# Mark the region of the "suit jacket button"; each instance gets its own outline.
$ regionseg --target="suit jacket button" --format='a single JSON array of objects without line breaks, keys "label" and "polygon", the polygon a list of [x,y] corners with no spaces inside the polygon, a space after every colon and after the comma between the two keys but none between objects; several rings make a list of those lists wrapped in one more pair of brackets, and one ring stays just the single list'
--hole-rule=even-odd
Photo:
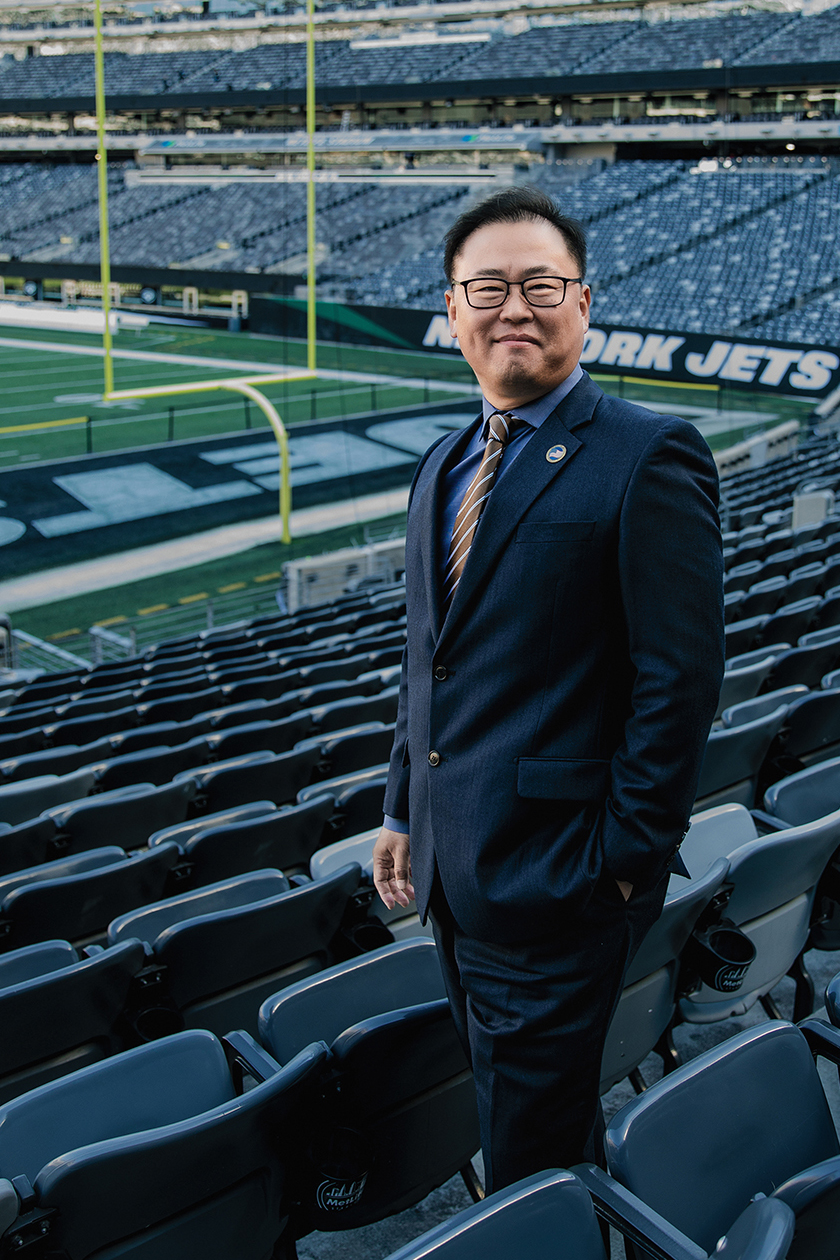
[{"label": "suit jacket button", "polygon": [[440,665],[434,668],[433,674],[434,678],[439,681],[445,680],[448,676],[448,671],[446,667],[442,665]]},{"label": "suit jacket button", "polygon": [[440,754],[437,751],[433,750],[428,754],[428,761],[431,767],[435,767],[439,765],[441,760]]}]

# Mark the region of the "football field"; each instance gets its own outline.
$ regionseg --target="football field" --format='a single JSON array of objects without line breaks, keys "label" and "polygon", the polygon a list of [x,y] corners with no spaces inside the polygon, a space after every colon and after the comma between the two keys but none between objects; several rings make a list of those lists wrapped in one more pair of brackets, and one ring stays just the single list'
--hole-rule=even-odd
[{"label": "football field", "polygon": [[[254,335],[170,327],[117,333],[114,338],[115,389],[119,390],[282,372],[287,379],[262,387],[288,427],[476,396],[474,377],[464,361],[454,356],[322,343],[318,348],[318,374],[314,380],[305,376],[306,348],[302,342]],[[0,468],[147,447],[264,427],[266,421],[254,404],[239,396],[220,391],[152,399],[102,400],[103,374],[102,350],[96,338],[83,334],[0,328]],[[596,377],[606,391],[694,419],[715,449],[782,419],[803,418],[811,408],[810,402],[737,391],[722,392],[717,386],[666,384],[615,377]]]},{"label": "football field", "polygon": [[[0,467],[146,447],[263,427],[267,423],[255,405],[238,395],[217,391],[161,398],[103,401],[103,350],[95,338],[86,335],[0,328]],[[319,372],[315,379],[306,377],[305,345],[268,338],[187,329],[120,333],[114,337],[115,390],[215,380],[239,376],[285,373],[288,379],[261,387],[288,426],[398,408],[419,403],[451,401],[473,393],[470,370],[458,360],[339,346],[319,346]]]}]

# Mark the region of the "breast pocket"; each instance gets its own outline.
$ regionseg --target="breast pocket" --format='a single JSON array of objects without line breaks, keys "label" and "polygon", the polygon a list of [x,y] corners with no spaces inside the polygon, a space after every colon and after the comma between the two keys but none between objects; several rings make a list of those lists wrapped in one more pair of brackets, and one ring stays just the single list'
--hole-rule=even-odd
[{"label": "breast pocket", "polygon": [[525,521],[518,526],[515,538],[516,544],[533,544],[585,542],[595,538],[596,521],[549,521],[545,522]]}]

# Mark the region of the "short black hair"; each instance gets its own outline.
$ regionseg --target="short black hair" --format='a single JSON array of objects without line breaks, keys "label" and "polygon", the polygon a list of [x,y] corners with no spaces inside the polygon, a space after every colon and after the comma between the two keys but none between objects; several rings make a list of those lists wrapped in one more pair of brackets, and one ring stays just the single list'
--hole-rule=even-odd
[{"label": "short black hair", "polygon": [[445,236],[444,269],[448,282],[452,283],[454,263],[467,238],[480,228],[487,224],[545,219],[561,233],[582,277],[586,275],[587,253],[586,237],[582,225],[575,219],[561,213],[552,199],[534,185],[520,185],[496,192],[460,215]]}]

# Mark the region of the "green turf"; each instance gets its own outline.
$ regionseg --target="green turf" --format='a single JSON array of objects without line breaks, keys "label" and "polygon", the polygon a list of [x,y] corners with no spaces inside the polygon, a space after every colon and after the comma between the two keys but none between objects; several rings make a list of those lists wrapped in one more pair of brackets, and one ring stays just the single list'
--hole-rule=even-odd
[{"label": "green turf", "polygon": [[[99,357],[68,352],[59,346],[97,349],[97,338],[78,333],[0,328],[0,346],[0,389],[4,401],[0,418],[0,468],[161,444],[266,427],[265,419],[256,406],[231,393],[216,392],[158,399],[101,402],[103,364]],[[472,372],[462,359],[446,354],[319,343],[317,364],[322,371],[361,374],[368,379],[291,380],[263,387],[288,426],[383,411],[419,403],[462,399],[464,386],[475,384]],[[306,348],[302,341],[257,335],[169,327],[116,333],[114,349],[197,358],[195,364],[114,359],[116,389],[216,379],[243,373],[265,373],[285,367],[305,368]],[[595,377],[608,392],[642,402],[666,405],[678,413],[685,406],[749,413],[706,435],[716,450],[772,422],[769,412],[783,419],[804,417],[813,405],[800,399],[781,399],[769,394],[603,376]],[[370,380],[374,376],[405,379],[405,385]],[[205,359],[221,359],[239,367],[204,364]]]},{"label": "green turf", "polygon": [[[65,351],[0,344],[0,386],[3,402],[0,418],[0,467],[164,444],[168,441],[224,434],[267,425],[257,406],[234,394],[219,392],[151,399],[102,402],[103,366],[100,358]],[[431,355],[392,354],[345,347],[321,347],[320,367],[327,370],[413,378],[404,385],[349,379],[290,380],[261,387],[288,426],[462,397],[446,387],[450,381],[466,383],[470,374],[462,362]],[[304,344],[238,334],[178,330],[171,332],[121,332],[114,337],[114,349],[229,360],[241,368],[199,364],[113,360],[116,390],[264,373],[305,364]],[[96,339],[76,334],[0,328],[0,340],[96,348]]]},{"label": "green turf", "polygon": [[[186,569],[55,602],[44,606],[17,611],[13,615],[14,626],[40,638],[51,640],[74,650],[71,631],[84,632],[92,625],[108,620],[118,631],[124,617],[129,623],[142,618],[141,610],[163,606],[173,607],[198,595],[212,598],[232,585],[241,583],[263,589],[266,584],[276,588],[283,562],[326,553],[365,542],[364,526],[352,525],[314,535],[293,539],[291,544],[269,543]],[[405,517],[404,513],[375,522],[377,533],[404,533]]]}]

